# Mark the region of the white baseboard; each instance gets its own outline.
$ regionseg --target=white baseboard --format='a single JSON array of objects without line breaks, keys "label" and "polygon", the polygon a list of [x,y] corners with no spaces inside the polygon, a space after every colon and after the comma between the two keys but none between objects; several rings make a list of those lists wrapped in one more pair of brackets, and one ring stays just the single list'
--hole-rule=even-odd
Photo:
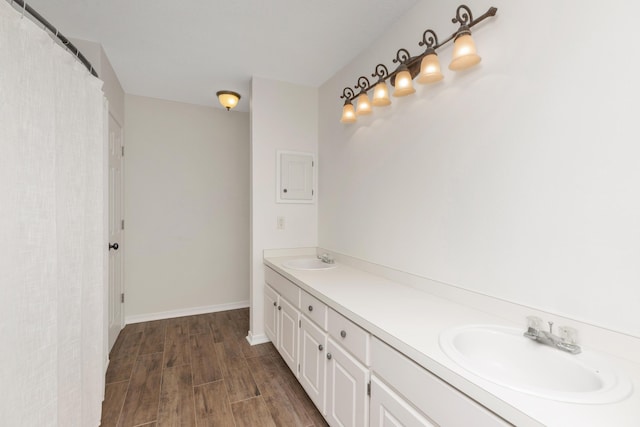
[{"label": "white baseboard", "polygon": [[250,345],[254,345],[266,343],[272,341],[264,334],[260,334],[254,335],[250,330],[246,338]]},{"label": "white baseboard", "polygon": [[182,309],[172,310],[161,312],[127,316],[125,318],[125,324],[130,324],[156,320],[166,319],[187,316],[210,313],[230,310],[249,307],[249,300],[243,301],[216,305],[208,306],[204,306]]}]

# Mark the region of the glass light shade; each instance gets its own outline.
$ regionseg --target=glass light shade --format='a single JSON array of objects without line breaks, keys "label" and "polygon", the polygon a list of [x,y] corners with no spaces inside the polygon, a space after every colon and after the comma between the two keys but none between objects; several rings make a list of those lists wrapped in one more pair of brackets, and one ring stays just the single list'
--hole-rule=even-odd
[{"label": "glass light shade", "polygon": [[451,62],[449,65],[449,69],[456,71],[467,69],[479,63],[482,59],[477,54],[475,44],[470,34],[464,34],[456,37],[454,44],[453,57]]},{"label": "glass light shade", "polygon": [[224,108],[228,111],[233,108],[237,105],[241,97],[238,93],[230,91],[218,91],[217,94],[219,101]]},{"label": "glass light shade", "polygon": [[393,93],[393,97],[401,97],[409,95],[415,93],[415,89],[413,88],[412,79],[409,71],[405,69],[405,70],[399,72],[395,77],[395,89]]},{"label": "glass light shade", "polygon": [[389,91],[387,85],[385,81],[379,81],[374,88],[373,93],[373,97],[372,104],[375,106],[387,106],[391,104],[391,101],[389,97]]},{"label": "glass light shade", "polygon": [[349,102],[344,105],[343,110],[342,117],[340,121],[343,123],[352,123],[356,122],[356,116],[354,106]]},{"label": "glass light shade", "polygon": [[362,92],[358,97],[356,112],[355,114],[359,116],[362,115],[366,115],[371,114],[372,110],[371,104],[368,96],[366,92]]},{"label": "glass light shade", "polygon": [[443,79],[443,74],[442,76],[439,60],[437,54],[433,53],[427,55],[422,59],[421,64],[421,68],[419,76],[417,81],[424,84],[433,83],[437,82]]}]

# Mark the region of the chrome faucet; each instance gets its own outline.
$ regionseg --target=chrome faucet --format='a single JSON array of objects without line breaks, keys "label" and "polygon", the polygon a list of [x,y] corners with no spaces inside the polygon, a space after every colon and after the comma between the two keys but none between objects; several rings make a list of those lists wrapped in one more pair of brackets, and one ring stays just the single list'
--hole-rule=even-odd
[{"label": "chrome faucet", "polygon": [[324,263],[330,264],[334,264],[335,261],[334,260],[328,253],[323,253],[325,254],[319,255],[316,257],[321,260]]},{"label": "chrome faucet", "polygon": [[527,330],[523,335],[528,338],[573,354],[577,354],[581,352],[580,346],[576,344],[576,338],[577,332],[574,328],[568,327],[560,327],[560,336],[553,334],[553,322],[548,321],[549,331],[543,330],[542,327],[542,319],[535,316],[527,316],[528,326]]}]

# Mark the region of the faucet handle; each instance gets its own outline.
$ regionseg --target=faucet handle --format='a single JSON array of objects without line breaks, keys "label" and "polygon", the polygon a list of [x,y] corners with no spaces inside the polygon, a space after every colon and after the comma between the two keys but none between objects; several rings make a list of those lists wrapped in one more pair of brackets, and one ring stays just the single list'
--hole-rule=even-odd
[{"label": "faucet handle", "polygon": [[525,336],[535,339],[539,334],[542,327],[542,319],[536,316],[527,316],[527,331],[525,332]]},{"label": "faucet handle", "polygon": [[533,329],[537,331],[541,330],[542,328],[542,323],[543,323],[542,319],[536,316],[527,316],[528,328],[529,329]]},{"label": "faucet handle", "polygon": [[574,328],[565,326],[561,326],[560,328],[559,326],[559,335],[563,343],[574,345],[577,341],[577,330]]}]

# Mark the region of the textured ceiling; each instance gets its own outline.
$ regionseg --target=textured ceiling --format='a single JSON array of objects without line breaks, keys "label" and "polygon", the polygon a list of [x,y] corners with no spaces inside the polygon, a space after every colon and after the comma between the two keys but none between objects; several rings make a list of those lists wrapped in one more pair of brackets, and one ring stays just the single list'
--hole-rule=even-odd
[{"label": "textured ceiling", "polygon": [[97,42],[102,45],[125,91],[131,94],[218,107],[215,91],[223,89],[234,90],[244,95],[237,109],[248,112],[251,75],[315,87],[320,86],[377,38],[389,25],[419,0],[193,0],[188,2],[177,0],[26,0],[29,4],[68,37]]}]

